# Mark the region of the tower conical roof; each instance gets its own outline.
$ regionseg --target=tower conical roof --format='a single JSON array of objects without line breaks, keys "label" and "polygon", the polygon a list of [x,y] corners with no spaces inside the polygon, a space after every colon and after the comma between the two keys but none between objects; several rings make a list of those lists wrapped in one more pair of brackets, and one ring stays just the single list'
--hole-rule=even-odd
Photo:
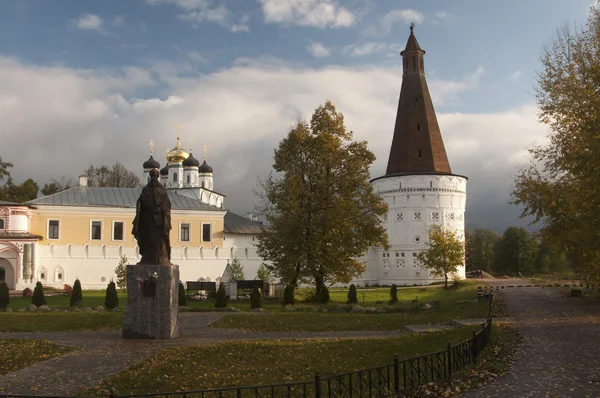
[{"label": "tower conical roof", "polygon": [[398,106],[393,139],[386,171],[386,175],[405,174],[451,174],[451,170],[425,77],[423,58],[425,51],[420,48],[411,25],[411,32],[407,42],[405,50],[401,52],[403,60],[403,77]]}]

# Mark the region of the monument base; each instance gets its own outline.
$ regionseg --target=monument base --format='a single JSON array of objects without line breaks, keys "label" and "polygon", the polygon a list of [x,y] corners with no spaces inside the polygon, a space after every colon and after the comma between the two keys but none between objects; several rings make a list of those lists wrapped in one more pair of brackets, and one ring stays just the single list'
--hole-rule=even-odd
[{"label": "monument base", "polygon": [[178,337],[179,305],[178,300],[179,278],[179,270],[178,265],[163,266],[155,265],[127,265],[127,290],[128,294],[127,305],[123,317],[122,334],[124,338],[135,339],[157,339],[168,340]]}]

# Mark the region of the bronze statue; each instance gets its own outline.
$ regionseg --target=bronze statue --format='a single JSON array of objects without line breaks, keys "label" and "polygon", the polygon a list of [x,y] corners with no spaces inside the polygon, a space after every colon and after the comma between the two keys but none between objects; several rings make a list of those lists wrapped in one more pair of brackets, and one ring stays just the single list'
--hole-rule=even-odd
[{"label": "bronze statue", "polygon": [[165,187],[158,180],[160,172],[156,169],[152,169],[149,174],[151,179],[143,189],[136,206],[136,215],[133,221],[133,228],[132,233],[137,240],[141,257],[141,261],[137,264],[158,265],[170,265],[171,248],[169,235],[171,228],[171,204]]}]

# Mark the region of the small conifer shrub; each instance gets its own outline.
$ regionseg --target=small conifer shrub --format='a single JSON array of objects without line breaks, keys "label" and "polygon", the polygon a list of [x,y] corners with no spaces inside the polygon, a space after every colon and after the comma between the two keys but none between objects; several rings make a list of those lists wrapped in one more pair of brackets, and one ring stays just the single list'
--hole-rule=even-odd
[{"label": "small conifer shrub", "polygon": [[39,307],[43,305],[46,305],[46,300],[44,295],[42,283],[38,281],[34,289],[31,301],[31,303]]},{"label": "small conifer shrub", "polygon": [[255,286],[252,291],[250,295],[250,304],[252,309],[261,308],[262,308],[262,295],[258,287]]},{"label": "small conifer shrub", "polygon": [[356,287],[354,284],[351,284],[349,288],[349,289],[347,297],[347,304],[358,304],[357,292]]},{"label": "small conifer shrub", "polygon": [[116,282],[112,281],[108,284],[106,291],[104,306],[108,309],[113,309],[119,306],[119,301],[115,283]]},{"label": "small conifer shrub", "polygon": [[6,310],[10,301],[9,289],[7,284],[5,282],[1,282],[3,283],[0,283],[0,309],[5,310]]},{"label": "small conifer shrub", "polygon": [[290,305],[294,305],[295,301],[294,294],[294,288],[290,285],[286,285],[283,296],[283,303],[282,301],[283,306]]},{"label": "small conifer shrub", "polygon": [[215,304],[215,308],[226,308],[227,306],[227,297],[225,289],[225,285],[221,282],[217,291]]},{"label": "small conifer shrub", "polygon": [[330,302],[330,298],[329,291],[327,287],[323,285],[321,288],[320,294],[319,297],[319,302],[322,304],[326,304]]},{"label": "small conifer shrub", "polygon": [[179,306],[187,306],[188,304],[187,296],[186,293],[185,288],[182,282],[180,280],[179,284],[178,303]]},{"label": "small conifer shrub", "polygon": [[72,292],[70,300],[70,306],[72,307],[78,305],[82,302],[83,299],[82,294],[82,290],[81,285],[79,279],[76,279],[74,283]]},{"label": "small conifer shrub", "polygon": [[397,288],[396,284],[394,284],[391,286],[390,293],[390,299],[389,304],[392,305],[398,302],[397,292]]}]

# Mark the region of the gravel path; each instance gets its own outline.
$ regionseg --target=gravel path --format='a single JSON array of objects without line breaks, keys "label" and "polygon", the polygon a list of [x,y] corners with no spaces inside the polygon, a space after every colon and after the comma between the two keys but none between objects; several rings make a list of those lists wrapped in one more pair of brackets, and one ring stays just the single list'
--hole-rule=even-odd
[{"label": "gravel path", "polygon": [[96,385],[109,376],[124,370],[136,363],[149,357],[168,347],[185,346],[195,346],[220,343],[225,341],[285,339],[387,337],[399,336],[399,331],[326,332],[305,332],[283,333],[246,332],[241,330],[205,328],[226,314],[218,313],[186,313],[181,315],[181,337],[171,341],[148,340],[126,340],[121,337],[121,330],[107,330],[84,332],[50,332],[20,333],[0,332],[0,339],[46,339],[61,345],[82,348],[66,355],[38,363],[32,366],[0,377],[0,394],[23,395],[72,395]]},{"label": "gravel path", "polygon": [[[512,288],[505,290],[507,309],[522,336],[523,340],[509,374],[479,389],[466,393],[463,397],[600,397],[600,300],[567,297],[568,290],[549,288]],[[489,284],[506,284],[506,281],[496,281]],[[513,285],[522,281],[511,281]]]}]

